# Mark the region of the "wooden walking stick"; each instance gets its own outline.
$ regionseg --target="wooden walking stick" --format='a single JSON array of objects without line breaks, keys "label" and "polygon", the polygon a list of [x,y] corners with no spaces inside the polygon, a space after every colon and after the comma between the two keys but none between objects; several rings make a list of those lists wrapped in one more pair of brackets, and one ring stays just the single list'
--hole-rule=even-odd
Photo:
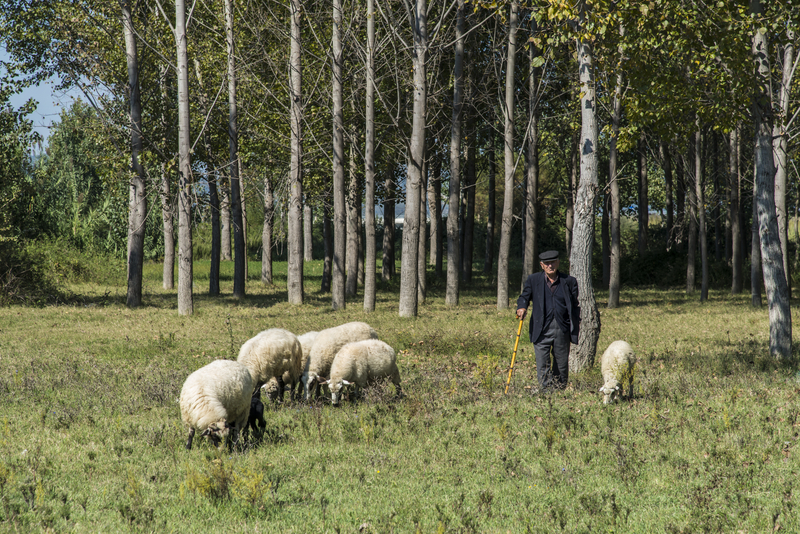
[{"label": "wooden walking stick", "polygon": [[524,315],[520,321],[517,334],[510,368],[504,394],[507,394],[510,382],[514,367],[515,359],[518,347],[521,331],[524,319]]}]

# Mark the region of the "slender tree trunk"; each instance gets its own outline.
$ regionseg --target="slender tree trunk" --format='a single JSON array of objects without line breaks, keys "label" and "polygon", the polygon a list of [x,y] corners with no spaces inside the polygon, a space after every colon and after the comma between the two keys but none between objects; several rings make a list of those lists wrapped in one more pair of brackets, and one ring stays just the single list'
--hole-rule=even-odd
[{"label": "slender tree trunk", "polygon": [[449,306],[457,306],[459,301],[460,257],[460,239],[458,210],[461,185],[460,180],[461,122],[464,78],[463,77],[465,6],[464,0],[458,0],[454,67],[453,100],[450,147],[450,171],[447,228],[448,245],[447,262],[447,275],[445,303]]},{"label": "slender tree trunk", "polygon": [[602,260],[602,264],[603,288],[609,287],[610,281],[610,206],[610,194],[605,190],[602,199],[601,234]]},{"label": "slender tree trunk", "polygon": [[526,149],[526,177],[524,217],[525,225],[525,247],[523,256],[522,287],[529,274],[533,273],[536,263],[538,230],[537,225],[539,167],[538,148],[538,110],[536,86],[536,70],[535,63],[537,51],[531,42],[529,48],[528,99],[528,125]]},{"label": "slender tree trunk", "polygon": [[708,255],[707,238],[705,208],[704,185],[702,154],[702,136],[699,119],[697,119],[697,130],[695,134],[695,166],[696,208],[698,223],[698,234],[700,246],[701,266],[702,271],[701,282],[701,290],[700,301],[705,302],[708,298]]},{"label": "slender tree trunk", "polygon": [[396,187],[394,181],[392,164],[387,164],[385,173],[384,184],[386,192],[386,199],[384,203],[384,226],[382,250],[382,278],[384,282],[388,282],[392,279],[394,272],[394,242],[395,216],[394,211]]},{"label": "slender tree trunk", "polygon": [[434,273],[436,278],[439,279],[443,277],[443,245],[441,189],[442,164],[441,153],[437,151],[433,169],[433,173],[430,180],[428,191],[428,203],[431,210],[430,251],[431,256],[430,260],[430,264],[434,266]]},{"label": "slender tree trunk", "polygon": [[358,229],[357,198],[358,182],[356,170],[355,151],[355,144],[351,141],[350,149],[349,182],[347,196],[347,233],[346,274],[346,297],[355,297],[357,293],[358,283],[358,245],[359,233]]},{"label": "slender tree trunk", "polygon": [[[610,235],[609,286],[608,308],[615,308],[619,306],[619,298],[621,282],[621,242],[620,238],[621,208],[618,168],[618,151],[617,144],[619,137],[621,114],[621,103],[623,80],[623,74],[621,68],[617,74],[615,90],[612,105],[612,133],[609,139],[609,168],[610,190]],[[620,33],[623,37],[625,33],[624,27],[620,25]],[[619,50],[621,61],[623,57],[623,51],[621,46]]]},{"label": "slender tree trunk", "polygon": [[302,157],[303,122],[302,85],[302,48],[301,38],[302,0],[291,0],[290,8],[291,24],[289,93],[290,101],[291,154],[290,161],[288,225],[287,238],[288,242],[287,281],[287,296],[289,304],[300,305],[304,302],[302,213],[303,209],[303,180]]},{"label": "slender tree trunk", "polygon": [[306,198],[303,208],[303,257],[304,261],[313,261],[313,209]]},{"label": "slender tree trunk", "polygon": [[638,170],[638,237],[637,244],[638,252],[640,256],[646,253],[648,245],[649,216],[648,184],[646,142],[643,130],[639,139]]},{"label": "slender tree trunk", "polygon": [[399,316],[404,317],[415,317],[417,313],[417,277],[418,271],[417,266],[419,231],[419,205],[421,198],[421,177],[425,152],[426,109],[427,93],[426,57],[428,44],[427,25],[427,0],[416,0],[411,14],[414,40],[413,53],[413,102],[412,129],[409,147],[409,160],[406,183],[406,208],[404,222],[401,264],[401,280],[399,302]]},{"label": "slender tree trunk", "polygon": [[[595,212],[598,189],[598,131],[596,115],[596,97],[593,68],[593,54],[591,42],[578,39],[577,50],[581,91],[580,105],[582,121],[580,143],[580,179],[575,206],[575,219],[572,248],[570,255],[570,272],[577,280],[579,291],[579,301],[581,308],[581,321],[578,344],[572,347],[569,360],[570,371],[577,372],[593,365],[601,326],[599,313],[595,299],[591,279]],[[583,4],[582,11],[587,9]]]},{"label": "slender tree trunk", "polygon": [[131,160],[129,190],[129,205],[127,259],[127,307],[138,307],[142,302],[142,290],[145,226],[147,215],[147,206],[146,185],[144,168],[139,160],[139,155],[142,150],[142,111],[140,95],[137,47],[131,12],[130,0],[125,0],[121,3],[127,63],[131,137]]},{"label": "slender tree trunk", "polygon": [[759,233],[759,225],[756,199],[757,185],[754,179],[752,209],[751,240],[750,244],[751,246],[750,260],[751,266],[750,278],[751,288],[751,303],[753,307],[761,308],[762,304],[762,297],[761,288],[762,282],[761,253]]},{"label": "slender tree trunk", "polygon": [[227,170],[217,174],[218,182],[218,190],[220,197],[220,217],[221,221],[220,236],[220,252],[221,260],[228,261],[233,260],[231,242],[231,205],[230,182]]},{"label": "slender tree trunk", "polygon": [[426,270],[427,236],[427,217],[426,196],[428,185],[428,178],[429,160],[426,139],[421,176],[420,190],[419,233],[417,265],[418,272],[417,276],[418,300],[418,306],[425,303],[427,288]]},{"label": "slender tree trunk", "polygon": [[670,250],[674,242],[674,216],[673,185],[672,160],[668,144],[661,139],[660,150],[663,165],[665,184],[666,221],[667,238],[666,249]]},{"label": "slender tree trunk", "polygon": [[509,305],[509,258],[511,234],[513,218],[514,163],[514,112],[515,106],[514,95],[514,82],[516,43],[516,36],[518,21],[518,4],[515,0],[510,3],[510,14],[508,26],[508,44],[506,68],[505,93],[505,104],[503,111],[505,120],[504,139],[504,197],[500,244],[499,248],[497,286],[497,310],[506,310]]},{"label": "slender tree trunk", "polygon": [[492,273],[495,253],[494,248],[494,237],[496,225],[496,181],[497,170],[496,157],[496,147],[494,129],[492,128],[490,135],[490,145],[487,151],[487,155],[489,162],[488,188],[487,223],[486,230],[485,255],[483,273],[488,279]]},{"label": "slender tree trunk", "polygon": [[187,44],[185,17],[185,0],[176,0],[176,12],[175,31],[177,55],[178,107],[179,137],[178,141],[179,159],[178,218],[179,226],[178,235],[179,263],[178,286],[178,315],[193,315],[193,296],[192,292],[193,270],[191,199],[192,180],[190,154],[190,136]]},{"label": "slender tree trunk", "polygon": [[164,244],[163,279],[163,288],[170,290],[174,288],[175,240],[174,230],[172,198],[169,175],[165,164],[161,164],[161,180],[160,195],[161,201]]},{"label": "slender tree trunk", "polygon": [[[775,205],[775,173],[772,148],[773,120],[769,89],[769,46],[767,32],[763,33],[757,29],[754,33],[752,49],[753,58],[756,64],[756,88],[753,100],[753,112],[756,136],[755,143],[755,203],[757,208],[762,264],[769,311],[770,331],[770,354],[777,359],[791,359],[792,329],[788,287],[782,254]],[[761,4],[760,0],[751,0],[751,10],[757,16],[762,16]]]},{"label": "slender tree trunk", "polygon": [[[462,267],[462,278],[464,285],[472,282],[474,251],[475,206],[477,177],[476,168],[477,140],[477,133],[475,125],[475,108],[470,105],[467,123],[467,134],[466,163],[464,181],[464,205],[463,230]],[[475,94],[474,83],[470,92],[471,96]]]},{"label": "slender tree trunk", "polygon": [[731,255],[732,279],[731,294],[741,294],[743,290],[743,259],[742,240],[740,220],[740,180],[738,126],[730,132],[730,153],[729,182],[729,208],[731,224]]},{"label": "slender tree trunk", "polygon": [[374,11],[374,0],[367,0],[367,42],[365,132],[365,208],[366,244],[364,302],[364,311],[369,312],[375,311],[376,293],[376,239],[375,216],[375,143],[374,120],[375,115],[374,104],[374,54],[375,40]]},{"label": "slender tree trunk", "polygon": [[360,286],[364,286],[364,226],[361,211],[363,203],[363,195],[362,190],[359,186],[357,193],[357,198],[356,202],[357,208],[356,226],[357,230],[357,281]]},{"label": "slender tree trunk", "polygon": [[[697,192],[696,183],[699,178],[697,174],[697,167],[695,166],[693,177],[688,172],[685,176],[686,180],[686,187],[687,201],[689,213],[688,234],[687,245],[688,249],[687,258],[687,268],[686,293],[692,293],[695,291],[696,279],[696,267],[698,212]],[[698,157],[695,153],[697,147],[695,143],[692,146],[692,154],[694,158]]]},{"label": "slender tree trunk", "polygon": [[227,54],[229,113],[228,131],[229,145],[229,169],[230,175],[232,219],[234,238],[234,264],[233,295],[240,298],[245,296],[245,275],[246,259],[244,228],[244,220],[242,212],[242,202],[238,148],[238,139],[235,60],[234,55],[233,15],[232,0],[225,0],[225,10],[227,45]]},{"label": "slender tree trunk", "polygon": [[570,160],[570,174],[569,181],[567,185],[565,214],[565,242],[567,250],[571,252],[573,235],[574,219],[574,205],[579,173],[580,173],[578,153],[578,141],[579,133],[575,131],[571,137]]},{"label": "slender tree trunk", "polygon": [[321,284],[321,292],[326,293],[331,291],[332,268],[333,258],[333,253],[334,245],[331,213],[331,209],[330,205],[326,203],[323,208],[323,229],[324,257],[323,272]]},{"label": "slender tree trunk", "polygon": [[793,75],[794,49],[795,34],[793,30],[789,29],[786,36],[787,40],[784,50],[783,58],[782,79],[778,92],[777,105],[778,116],[774,122],[772,139],[773,155],[775,170],[775,183],[774,190],[778,230],[784,270],[786,276],[788,291],[791,298],[791,275],[788,246],[788,219],[786,203],[787,192],[788,162],[787,152],[788,146],[787,121],[789,120],[788,111]]},{"label": "slender tree trunk", "polygon": [[680,155],[676,169],[676,191],[675,189],[676,203],[675,240],[675,245],[677,250],[682,251],[684,247],[686,219],[686,192],[687,186],[685,176],[685,158]]},{"label": "slender tree trunk", "polygon": [[719,178],[720,174],[719,153],[717,134],[714,131],[710,132],[711,137],[712,165],[714,194],[712,216],[714,220],[715,256],[715,261],[721,261],[724,253],[724,235],[721,223],[721,217],[720,204],[722,196]]},{"label": "slender tree trunk", "polygon": [[343,57],[341,39],[341,31],[342,17],[341,0],[333,0],[333,21],[332,44],[333,56],[332,89],[333,111],[333,179],[334,245],[332,271],[332,308],[336,310],[345,308],[345,268],[346,246],[346,216],[344,170],[343,166],[344,150],[343,97],[342,81]]},{"label": "slender tree trunk", "polygon": [[262,231],[262,259],[261,280],[263,284],[273,285],[272,254],[272,241],[274,210],[274,202],[271,177],[265,174],[264,181],[264,195],[263,197],[264,215]]}]

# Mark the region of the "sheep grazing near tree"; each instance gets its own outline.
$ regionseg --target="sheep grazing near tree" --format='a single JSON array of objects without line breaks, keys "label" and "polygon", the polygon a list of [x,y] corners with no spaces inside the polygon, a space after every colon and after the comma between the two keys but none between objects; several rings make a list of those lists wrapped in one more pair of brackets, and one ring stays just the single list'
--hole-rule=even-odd
[{"label": "sheep grazing near tree", "polygon": [[297,381],[300,377],[301,369],[302,349],[300,343],[294,334],[286,330],[276,328],[263,331],[246,342],[240,349],[238,361],[248,367],[253,377],[254,389],[253,393],[266,383],[275,378],[277,382],[277,398],[283,401],[284,379],[285,373],[289,383]]},{"label": "sheep grazing near tree", "polygon": [[331,393],[332,404],[337,405],[343,387],[353,385],[357,390],[383,378],[390,378],[396,389],[398,395],[401,395],[399,371],[397,367],[394,349],[384,342],[376,339],[372,339],[345,344],[337,354],[332,364],[330,372],[330,378],[327,383]]},{"label": "sheep grazing near tree", "polygon": [[[626,392],[629,399],[633,393],[634,368],[636,360],[632,347],[625,341],[618,340],[610,344],[603,354],[601,360],[601,368],[604,384],[599,391],[604,394],[603,403],[609,404],[614,402]],[[623,384],[627,382],[627,387],[623,388]]]},{"label": "sheep grazing near tree", "polygon": [[253,378],[248,368],[240,363],[226,360],[217,360],[190,374],[182,388],[179,401],[182,420],[189,428],[189,433],[186,448],[190,450],[196,429],[202,431],[201,435],[210,439],[216,447],[223,440],[230,437],[233,444],[237,441],[239,432],[245,429],[250,411],[253,388]]},{"label": "sheep grazing near tree", "polygon": [[304,368],[302,379],[306,401],[310,399],[312,388],[316,388],[318,394],[319,382],[324,382],[330,371],[331,365],[335,357],[341,348],[348,343],[370,339],[377,339],[377,333],[368,324],[361,322],[351,322],[319,332],[314,341]]}]

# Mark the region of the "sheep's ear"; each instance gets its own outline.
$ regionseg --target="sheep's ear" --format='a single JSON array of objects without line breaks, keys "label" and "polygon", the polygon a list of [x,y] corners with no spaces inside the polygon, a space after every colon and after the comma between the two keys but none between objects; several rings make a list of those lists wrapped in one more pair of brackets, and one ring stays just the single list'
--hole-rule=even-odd
[{"label": "sheep's ear", "polygon": [[348,381],[343,379],[342,382],[343,385],[348,386],[352,384],[352,383]]},{"label": "sheep's ear", "polygon": [[604,387],[601,387],[599,390],[600,393],[605,393]]},{"label": "sheep's ear", "polygon": [[616,386],[615,389],[616,390],[618,391],[620,389],[619,386]]}]

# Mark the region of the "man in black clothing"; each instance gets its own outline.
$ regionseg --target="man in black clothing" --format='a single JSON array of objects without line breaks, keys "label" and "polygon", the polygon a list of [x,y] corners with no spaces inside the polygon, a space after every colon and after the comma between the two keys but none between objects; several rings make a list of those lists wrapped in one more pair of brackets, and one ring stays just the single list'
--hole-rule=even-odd
[{"label": "man in black clothing", "polygon": [[[537,376],[540,388],[544,390],[554,387],[561,389],[567,386],[570,342],[577,344],[580,320],[580,309],[578,301],[578,287],[576,278],[558,272],[559,261],[557,251],[547,251],[539,255],[542,272],[531,274],[526,280],[522,293],[517,302],[517,317],[520,321],[525,317],[529,303],[533,304],[529,331],[530,339],[534,346],[537,368]],[[553,364],[551,369],[551,348],[553,355]]]}]

